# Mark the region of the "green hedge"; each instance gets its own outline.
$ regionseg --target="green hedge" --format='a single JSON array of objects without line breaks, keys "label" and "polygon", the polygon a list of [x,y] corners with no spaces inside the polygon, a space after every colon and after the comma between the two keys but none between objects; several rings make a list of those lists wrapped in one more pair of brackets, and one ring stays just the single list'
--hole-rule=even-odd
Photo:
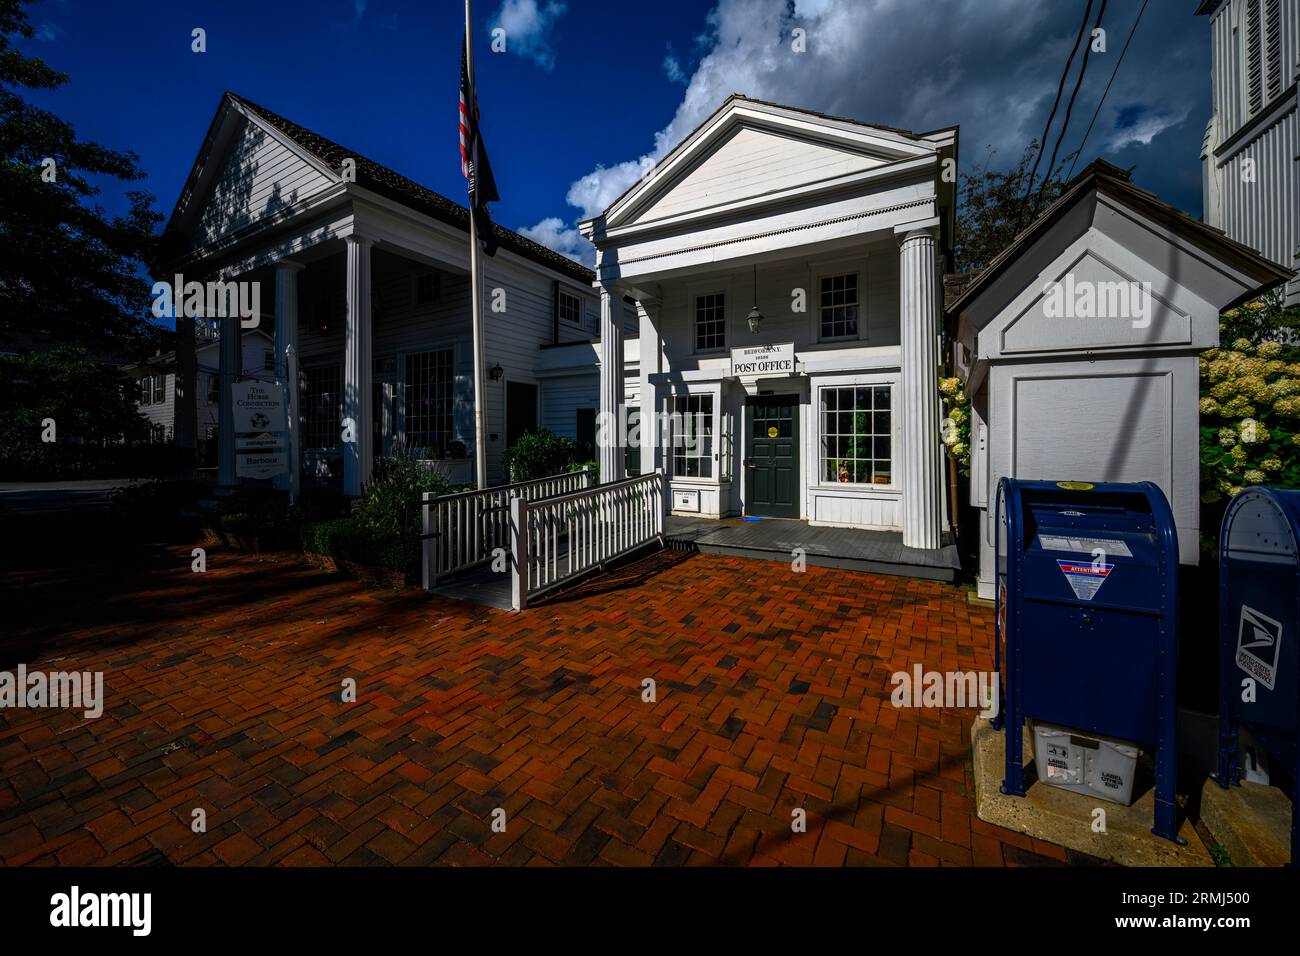
[{"label": "green hedge", "polygon": [[420,557],[418,539],[405,541],[373,532],[356,517],[348,516],[306,524],[302,529],[301,542],[303,551],[369,566],[385,568],[411,575],[418,573]]}]

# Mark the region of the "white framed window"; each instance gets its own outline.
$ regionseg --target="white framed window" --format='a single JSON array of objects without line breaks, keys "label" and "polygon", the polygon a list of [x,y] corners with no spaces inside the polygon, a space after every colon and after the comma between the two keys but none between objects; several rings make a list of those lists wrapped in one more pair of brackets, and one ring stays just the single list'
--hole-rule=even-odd
[{"label": "white framed window", "polygon": [[220,384],[220,379],[218,374],[213,373],[207,376],[208,385],[207,392],[207,397],[209,404],[215,404],[219,402]]},{"label": "white framed window", "polygon": [[823,386],[819,390],[819,416],[820,444],[818,465],[820,482],[824,484],[885,486],[894,487],[896,483],[894,449],[893,387],[891,383]]},{"label": "white framed window", "polygon": [[305,419],[305,448],[320,449],[333,449],[341,443],[342,394],[342,365],[337,365],[307,367],[302,374],[305,382],[302,406]]},{"label": "white framed window", "polygon": [[152,404],[152,376],[143,376],[138,381],[140,392],[139,404],[142,406],[147,406]]},{"label": "white framed window", "polygon": [[724,351],[727,346],[726,293],[722,291],[699,294],[694,297],[694,345],[696,353]]},{"label": "white framed window", "polygon": [[413,297],[414,303],[417,307],[431,304],[440,296],[440,290],[439,273],[432,271],[416,273],[413,279]]},{"label": "white framed window", "polygon": [[859,272],[820,275],[818,282],[818,295],[819,341],[854,340],[859,339]]},{"label": "white framed window", "polygon": [[668,397],[666,407],[669,417],[670,439],[669,457],[672,477],[711,479],[715,476],[714,462],[715,450],[715,410],[717,406],[713,394],[687,394]]},{"label": "white framed window", "polygon": [[428,450],[427,454],[437,457],[446,457],[453,439],[454,353],[452,347],[405,355],[404,402],[403,414],[404,440],[408,447]]},{"label": "white framed window", "polygon": [[152,377],[153,389],[152,404],[163,404],[166,400],[165,392],[166,388],[166,375],[156,375]]},{"label": "white framed window", "polygon": [[583,316],[582,302],[579,296],[563,288],[559,288],[557,295],[557,309],[560,320],[573,325],[581,325]]},{"label": "white framed window", "polygon": [[263,365],[263,370],[268,371],[273,371],[275,367],[275,355],[274,350],[270,349],[264,350]]}]

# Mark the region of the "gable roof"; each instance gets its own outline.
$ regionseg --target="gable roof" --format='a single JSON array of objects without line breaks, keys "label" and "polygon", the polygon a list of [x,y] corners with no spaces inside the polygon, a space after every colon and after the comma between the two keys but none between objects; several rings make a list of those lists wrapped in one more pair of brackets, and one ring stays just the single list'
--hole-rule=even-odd
[{"label": "gable roof", "polygon": [[[356,184],[407,207],[468,232],[469,213],[467,208],[372,160],[237,94],[227,91],[223,96],[208,136],[209,141],[224,110],[232,104],[284,136],[327,168],[338,171],[345,159],[356,160]],[[587,285],[594,281],[594,272],[569,258],[494,222],[494,231],[499,246]],[[172,229],[183,201],[200,168],[200,156],[165,231]]]},{"label": "gable roof", "polygon": [[680,154],[689,147],[723,114],[737,105],[750,105],[814,118],[825,121],[888,134],[894,138],[900,138],[918,143],[930,143],[937,146],[931,138],[938,133],[956,131],[956,126],[919,134],[908,130],[825,113],[805,108],[789,106],[751,97],[738,93],[731,93],[724,102],[646,171],[595,218],[607,217],[632,194],[642,187],[654,182],[660,170],[673,163]]},{"label": "gable roof", "polygon": [[1071,208],[1094,188],[1140,211],[1172,232],[1202,247],[1208,247],[1224,260],[1256,280],[1260,285],[1254,296],[1292,278],[1290,271],[1247,246],[1230,238],[1221,230],[1194,219],[1184,212],[1160,200],[1154,193],[1139,188],[1130,183],[1130,173],[1102,159],[1096,159],[1067,185],[1062,195],[1032,222],[970,282],[962,293],[946,306],[946,312],[954,316],[975,299],[1031,245],[1040,239]]}]

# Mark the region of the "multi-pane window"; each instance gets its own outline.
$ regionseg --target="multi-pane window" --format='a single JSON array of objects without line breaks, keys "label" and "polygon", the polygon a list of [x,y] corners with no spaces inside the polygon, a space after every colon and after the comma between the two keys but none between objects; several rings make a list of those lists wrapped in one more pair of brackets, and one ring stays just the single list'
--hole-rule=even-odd
[{"label": "multi-pane window", "polygon": [[695,349],[700,352],[725,349],[726,343],[725,294],[720,292],[698,296],[695,300]]},{"label": "multi-pane window", "polygon": [[215,404],[219,402],[220,382],[219,374],[208,374],[207,379],[208,383],[207,396],[209,404]]},{"label": "multi-pane window", "polygon": [[574,324],[581,324],[581,302],[579,297],[560,288],[557,299],[557,306],[560,320]]},{"label": "multi-pane window", "polygon": [[273,350],[264,350],[263,366],[263,370],[268,371],[273,371],[275,367],[275,354]]},{"label": "multi-pane window", "polygon": [[824,482],[868,484],[891,484],[893,480],[891,389],[889,385],[821,388],[821,477]]},{"label": "multi-pane window", "polygon": [[406,355],[404,400],[405,440],[407,446],[416,449],[425,449],[433,456],[446,457],[448,445],[453,441],[453,350],[448,348]]},{"label": "multi-pane window", "polygon": [[166,375],[156,375],[152,377],[152,386],[153,390],[152,401],[153,404],[163,404],[166,400],[165,390],[166,380]]},{"label": "multi-pane window", "polygon": [[842,338],[858,338],[859,303],[858,294],[858,277],[856,272],[842,275],[824,276],[820,278],[820,338],[824,340]]},{"label": "multi-pane window", "polygon": [[433,272],[425,272],[417,275],[415,279],[415,304],[418,306],[432,303],[438,297],[438,275]]},{"label": "multi-pane window", "polygon": [[668,401],[668,410],[671,426],[671,448],[672,472],[675,477],[694,477],[713,478],[713,454],[714,434],[713,411],[713,395],[672,396]]},{"label": "multi-pane window", "polygon": [[139,405],[144,406],[152,404],[152,376],[145,376],[138,380],[140,391]]},{"label": "multi-pane window", "polygon": [[342,395],[342,378],[341,365],[310,367],[304,370],[305,392],[302,408],[305,418],[305,447],[316,449],[336,447],[341,441]]}]

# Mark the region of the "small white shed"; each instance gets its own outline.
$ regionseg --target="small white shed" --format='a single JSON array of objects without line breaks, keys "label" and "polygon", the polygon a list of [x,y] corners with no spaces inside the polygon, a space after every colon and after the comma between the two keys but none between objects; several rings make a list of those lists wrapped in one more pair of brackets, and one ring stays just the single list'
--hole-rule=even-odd
[{"label": "small white shed", "polygon": [[1292,273],[1132,185],[1124,171],[1099,159],[1071,182],[1065,193],[988,266],[947,309],[955,328],[954,363],[972,399],[970,503],[981,510],[979,595],[992,598],[996,487],[1000,478],[1102,481],[1154,481],[1168,497],[1176,520],[1181,562],[1196,564],[1199,544],[1199,353],[1218,344],[1220,311],[1286,281]]}]

